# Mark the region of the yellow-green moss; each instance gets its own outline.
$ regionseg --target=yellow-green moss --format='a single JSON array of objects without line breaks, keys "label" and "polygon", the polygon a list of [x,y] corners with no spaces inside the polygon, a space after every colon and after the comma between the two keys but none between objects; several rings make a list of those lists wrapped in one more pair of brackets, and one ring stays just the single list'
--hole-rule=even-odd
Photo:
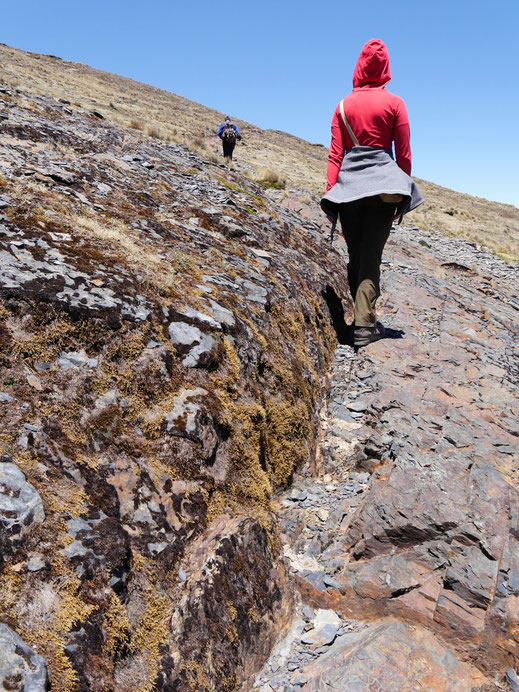
[{"label": "yellow-green moss", "polygon": [[180,667],[180,672],[185,675],[187,687],[185,692],[209,692],[211,689],[211,684],[204,665],[193,661],[185,661]]},{"label": "yellow-green moss", "polygon": [[[169,611],[167,600],[159,592],[153,568],[146,559],[134,552],[132,559],[134,578],[138,583],[138,588],[140,592],[140,596],[144,601],[145,608],[136,625],[130,634],[128,646],[130,652],[134,655],[142,654],[148,664],[148,675],[147,679],[138,692],[151,692],[154,688],[154,683],[159,669],[160,647],[167,639],[169,635],[167,620]],[[124,627],[124,617],[120,622],[119,627]]]},{"label": "yellow-green moss", "polygon": [[294,470],[307,459],[312,446],[312,428],[309,409],[304,403],[292,404],[286,401],[279,401],[272,397],[266,402],[267,422],[267,442],[269,467],[277,485],[286,486]]},{"label": "yellow-green moss", "polygon": [[223,514],[226,508],[230,503],[229,492],[222,489],[217,489],[212,492],[207,504],[206,519],[208,525],[212,523],[215,519]]},{"label": "yellow-green moss", "polygon": [[27,338],[17,339],[13,341],[12,350],[14,355],[24,358],[31,363],[36,360],[45,361],[51,360],[56,357],[59,353],[70,341],[71,335],[75,329],[70,323],[63,319],[59,319],[53,324],[45,326]]},{"label": "yellow-green moss", "polygon": [[227,376],[232,380],[236,381],[239,379],[241,368],[241,362],[235,349],[229,338],[226,335],[223,340],[223,346],[225,358],[225,363],[228,369]]},{"label": "yellow-green moss", "polygon": [[123,642],[127,641],[131,628],[124,608],[116,594],[110,591],[107,605],[103,612],[104,616],[104,629],[106,633],[106,649],[109,655],[114,657]]},{"label": "yellow-green moss", "polygon": [[[17,590],[16,601],[11,607],[12,616],[18,621],[18,625],[21,636],[29,645],[33,646],[46,661],[53,690],[60,692],[78,692],[77,676],[65,651],[68,635],[78,621],[85,621],[95,606],[83,602],[79,594],[80,583],[75,573],[67,568],[65,562],[55,555],[53,559],[53,572],[56,576],[47,582],[56,594],[56,607],[47,613],[45,623],[38,626],[30,621],[26,622],[25,618],[18,618],[14,611],[20,602],[20,595],[26,586],[20,582]],[[37,597],[37,592],[27,592],[23,595],[27,598]],[[9,619],[9,609],[3,615]],[[2,584],[6,575],[2,574]]]}]

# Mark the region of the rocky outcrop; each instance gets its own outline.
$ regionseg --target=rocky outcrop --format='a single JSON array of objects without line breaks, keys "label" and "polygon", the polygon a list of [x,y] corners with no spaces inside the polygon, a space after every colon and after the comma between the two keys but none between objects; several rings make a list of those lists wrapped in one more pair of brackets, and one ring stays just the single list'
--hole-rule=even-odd
[{"label": "rocky outcrop", "polygon": [[409,691],[418,689],[443,690],[453,689],[464,690],[476,689],[486,682],[484,676],[462,662],[429,632],[421,627],[411,627],[400,622],[388,620],[381,624],[372,625],[361,633],[347,634],[307,669],[308,678],[302,689],[312,691],[327,689],[348,692],[371,689]]},{"label": "rocky outcrop", "polygon": [[182,146],[161,142],[113,125],[91,113],[54,99],[3,89],[5,116],[0,123],[0,272],[1,414],[0,515],[2,558],[0,608],[4,622],[46,660],[52,690],[239,690],[262,664],[276,635],[288,621],[291,599],[272,507],[273,490],[288,485],[296,467],[314,456],[325,377],[335,341],[326,295],[344,293],[344,279],[336,276],[335,259],[324,252],[318,224],[272,202],[262,188],[240,174],[201,159]]},{"label": "rocky outcrop", "polygon": [[[283,657],[277,649],[256,681],[260,692],[282,689],[376,689],[507,690],[518,666],[517,601],[517,532],[519,433],[515,414],[519,392],[517,299],[514,292],[519,276],[518,268],[505,264],[480,248],[407,227],[393,231],[383,269],[383,298],[380,312],[389,337],[356,353],[347,343],[337,348],[331,371],[331,389],[327,413],[323,414],[322,457],[296,476],[293,487],[281,496],[279,510],[284,548],[303,603],[296,610],[300,625],[285,636]],[[317,609],[340,616],[333,638],[312,637]]]},{"label": "rocky outcrop", "polygon": [[[518,656],[515,627],[510,627],[510,612],[515,606],[513,555],[516,551],[517,473],[517,431],[513,412],[517,405],[517,323],[511,287],[476,271],[459,269],[457,264],[435,262],[443,269],[443,276],[431,277],[435,261],[417,250],[414,272],[391,271],[392,287],[386,304],[388,311],[398,310],[399,320],[412,335],[398,341],[383,343],[366,356],[373,393],[367,396],[366,433],[374,430],[380,443],[375,452],[378,464],[364,502],[348,524],[345,545],[353,560],[337,577],[345,590],[367,604],[423,622],[446,636],[462,640],[470,657],[494,669]],[[372,457],[374,445],[368,436],[363,455]],[[397,295],[414,295],[414,301],[402,301]]]}]

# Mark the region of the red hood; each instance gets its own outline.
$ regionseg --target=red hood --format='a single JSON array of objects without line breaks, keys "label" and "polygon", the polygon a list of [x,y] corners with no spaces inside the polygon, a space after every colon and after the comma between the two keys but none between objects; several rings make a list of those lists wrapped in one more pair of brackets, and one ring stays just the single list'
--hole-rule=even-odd
[{"label": "red hood", "polygon": [[391,80],[391,76],[389,62],[389,58],[385,44],[380,39],[372,39],[366,43],[362,49],[353,74],[353,88],[365,86],[383,86]]}]

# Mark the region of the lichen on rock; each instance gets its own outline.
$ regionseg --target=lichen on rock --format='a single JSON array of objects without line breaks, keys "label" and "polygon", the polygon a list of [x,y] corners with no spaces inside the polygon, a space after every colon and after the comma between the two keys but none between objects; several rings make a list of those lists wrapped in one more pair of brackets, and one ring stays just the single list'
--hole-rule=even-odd
[{"label": "lichen on rock", "polygon": [[[288,614],[289,590],[272,507],[274,492],[289,482],[294,469],[315,453],[316,415],[325,390],[324,375],[335,341],[325,294],[327,285],[345,295],[345,277],[337,276],[334,251],[323,254],[319,226],[286,207],[279,208],[262,188],[240,173],[215,167],[176,143],[165,144],[43,96],[9,90],[2,132],[2,219],[0,223],[0,339],[2,359],[0,452],[8,459],[0,467],[11,471],[40,502],[22,523],[23,539],[5,553],[0,577],[6,588],[0,598],[4,618],[47,662],[52,690],[109,689],[198,689],[238,689],[260,664]],[[199,561],[204,551],[213,555],[212,566]],[[250,214],[251,199],[260,213]],[[196,164],[198,175],[187,173]]]},{"label": "lichen on rock", "polygon": [[27,481],[23,472],[14,464],[4,460],[0,460],[0,566],[8,555],[12,555],[16,547],[20,546],[24,536],[34,522],[43,522],[45,518],[42,499],[34,487]]}]

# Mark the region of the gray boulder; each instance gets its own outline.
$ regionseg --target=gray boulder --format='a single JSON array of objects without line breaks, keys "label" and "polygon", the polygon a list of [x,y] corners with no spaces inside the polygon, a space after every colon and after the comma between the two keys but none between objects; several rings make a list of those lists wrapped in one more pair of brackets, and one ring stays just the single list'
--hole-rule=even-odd
[{"label": "gray boulder", "polygon": [[204,333],[197,327],[181,322],[174,322],[169,325],[169,332],[170,338],[179,353],[186,354],[181,363],[186,367],[190,367],[204,366],[210,364],[212,360],[214,351],[217,345],[216,339],[209,335]]},{"label": "gray boulder", "polygon": [[15,537],[21,538],[30,524],[36,521],[43,521],[45,517],[42,500],[35,488],[27,481],[25,475],[15,464],[3,461],[0,465],[0,529],[4,529],[11,538]]},{"label": "gray boulder", "polygon": [[218,444],[218,437],[211,417],[207,414],[196,400],[207,394],[207,390],[200,388],[190,389],[182,388],[174,400],[174,406],[165,416],[167,432],[173,435],[190,439],[201,444],[205,458],[211,457],[214,453]]},{"label": "gray boulder", "polygon": [[0,623],[0,688],[20,692],[45,692],[47,681],[47,670],[45,660],[33,650],[14,632],[6,624]]}]

